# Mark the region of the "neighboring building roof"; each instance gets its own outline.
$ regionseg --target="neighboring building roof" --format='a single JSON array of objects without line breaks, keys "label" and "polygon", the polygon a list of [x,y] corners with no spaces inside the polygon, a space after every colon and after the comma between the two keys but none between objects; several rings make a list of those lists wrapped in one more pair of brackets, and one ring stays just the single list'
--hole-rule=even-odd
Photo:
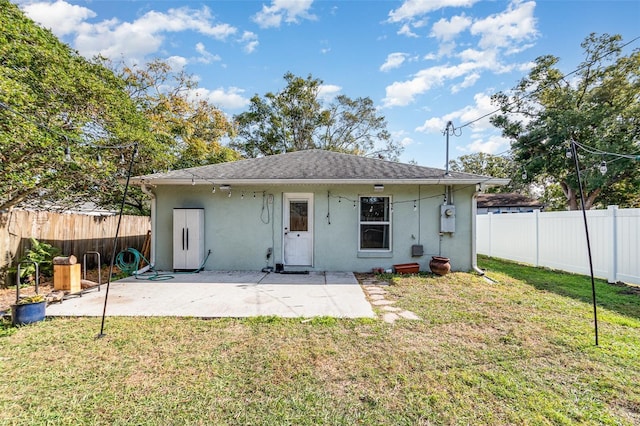
[{"label": "neighboring building roof", "polygon": [[444,170],[323,150],[307,150],[230,162],[221,163],[130,178],[133,183],[171,184],[200,184],[303,183],[384,183],[457,184],[474,184],[503,185],[508,183],[508,179],[498,179],[485,176],[456,172],[451,172],[447,177]]},{"label": "neighboring building roof", "polygon": [[486,194],[487,193],[477,195],[477,208],[498,208],[517,207],[542,208],[544,207],[544,203],[517,193],[492,193]]},{"label": "neighboring building roof", "polygon": [[63,214],[77,214],[95,216],[110,216],[119,214],[118,210],[107,210],[90,201],[84,202],[79,202],[72,200],[63,200],[57,203],[53,203],[46,200],[41,199],[36,202],[27,201],[18,204],[17,209],[25,211],[33,211],[38,212],[42,211],[53,212]]}]

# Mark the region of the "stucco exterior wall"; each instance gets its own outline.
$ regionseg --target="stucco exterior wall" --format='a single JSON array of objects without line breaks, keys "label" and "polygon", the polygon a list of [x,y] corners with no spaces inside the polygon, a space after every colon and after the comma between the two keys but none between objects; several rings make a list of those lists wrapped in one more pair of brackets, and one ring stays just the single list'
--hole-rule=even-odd
[{"label": "stucco exterior wall", "polygon": [[[314,241],[313,266],[301,269],[314,270],[369,272],[373,267],[389,268],[398,263],[419,262],[421,270],[427,271],[432,254],[450,257],[453,270],[470,270],[472,266],[471,254],[472,202],[473,186],[453,187],[453,202],[456,207],[456,233],[440,235],[440,206],[443,202],[445,189],[443,185],[385,185],[383,193],[374,193],[372,185],[285,185],[274,187],[232,187],[231,195],[218,189],[214,194],[210,185],[158,186],[153,190],[156,195],[154,232],[155,266],[157,270],[171,270],[173,265],[172,216],[174,208],[203,208],[205,212],[205,251],[212,250],[204,270],[257,270],[283,262],[283,193],[314,193]],[[377,253],[358,251],[358,208],[353,203],[361,196],[390,196],[393,204],[392,220],[391,251]],[[412,244],[423,244],[424,256],[411,257]],[[268,261],[266,255],[269,247],[274,251]]]}]

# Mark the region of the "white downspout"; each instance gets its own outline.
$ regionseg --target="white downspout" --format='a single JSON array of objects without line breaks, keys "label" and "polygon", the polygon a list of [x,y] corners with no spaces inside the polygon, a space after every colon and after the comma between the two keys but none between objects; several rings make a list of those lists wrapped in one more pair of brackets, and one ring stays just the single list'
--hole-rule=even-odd
[{"label": "white downspout", "polygon": [[478,267],[477,262],[477,246],[476,237],[477,207],[477,195],[481,192],[478,190],[475,191],[472,197],[472,208],[471,213],[472,217],[471,226],[471,245],[472,267],[473,271],[477,273],[482,276],[486,273]]},{"label": "white downspout", "polygon": [[152,191],[147,185],[143,183],[141,187],[142,192],[150,197],[151,217],[151,225],[150,248],[150,255],[149,264],[137,271],[136,274],[141,274],[145,272],[154,267],[155,263],[155,252],[156,224],[156,199],[155,195]]}]

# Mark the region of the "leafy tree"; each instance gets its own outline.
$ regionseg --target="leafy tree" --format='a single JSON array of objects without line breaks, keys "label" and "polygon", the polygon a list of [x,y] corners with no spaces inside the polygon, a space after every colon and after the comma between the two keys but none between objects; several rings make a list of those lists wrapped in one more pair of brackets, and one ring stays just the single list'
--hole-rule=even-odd
[{"label": "leafy tree", "polygon": [[566,198],[561,187],[558,183],[548,182],[544,187],[542,197],[541,195],[540,199],[544,204],[544,211],[563,211],[567,210]]},{"label": "leafy tree", "polygon": [[253,157],[309,149],[321,149],[396,160],[402,148],[394,142],[386,128],[386,119],[378,114],[370,98],[354,99],[341,95],[325,107],[320,96],[322,81],[309,75],[306,79],[288,73],[283,76],[287,84],[283,90],[277,93],[269,92],[263,97],[256,95],[251,99],[249,110],[234,117],[237,128],[237,136],[230,145],[247,157]]},{"label": "leafy tree", "polygon": [[487,192],[492,193],[517,192],[529,193],[528,185],[523,185],[521,175],[522,171],[518,169],[518,166],[510,157],[498,156],[480,152],[476,153],[463,155],[449,162],[450,170],[457,172],[462,172],[507,179],[511,180],[509,184],[505,186],[487,188]]},{"label": "leafy tree", "polygon": [[[60,42],[48,31],[41,28],[25,17],[17,7],[6,0],[0,0],[0,26],[4,29],[0,33],[0,209],[7,209],[27,200],[32,207],[47,202],[49,206],[65,201],[74,204],[80,201],[96,200],[96,194],[118,188],[118,178],[120,152],[99,147],[118,145],[129,146],[135,142],[140,143],[141,157],[149,156],[151,136],[144,117],[124,89],[124,83],[109,70],[99,64],[89,62]],[[65,151],[69,151],[73,161],[65,161]],[[99,165],[98,154],[104,162]]]},{"label": "leafy tree", "polygon": [[[571,141],[578,143],[580,172],[585,192],[585,208],[612,202],[627,207],[640,191],[639,179],[640,171],[633,159],[607,154],[611,153],[630,154],[637,153],[640,140],[640,52],[637,48],[629,56],[621,56],[621,36],[591,34],[581,45],[585,54],[585,60],[573,75],[564,75],[556,66],[560,59],[550,55],[537,58],[531,72],[508,94],[502,92],[494,95],[493,100],[501,109],[501,114],[492,118],[493,124],[502,130],[504,136],[511,138],[513,159],[524,168],[531,179],[543,178],[560,185],[570,210],[579,209],[579,193],[573,160],[565,155]],[[599,166],[605,160],[608,170],[603,175],[599,170]]]},{"label": "leafy tree", "polygon": [[[156,59],[146,64],[129,66],[123,62],[114,63],[104,58],[97,58],[98,61],[115,72],[117,76],[125,82],[125,90],[143,115],[154,137],[151,143],[155,148],[152,153],[136,163],[133,174],[142,174],[160,170],[177,169],[236,160],[240,159],[240,154],[222,144],[222,139],[233,135],[233,127],[222,111],[207,101],[196,97],[197,81],[183,70],[175,72],[167,62],[160,59]],[[137,188],[132,188],[126,203],[132,208],[141,212],[146,212],[146,196]],[[102,197],[103,204],[114,204],[119,200],[120,194],[116,192],[103,192]]]},{"label": "leafy tree", "polygon": [[[17,7],[6,0],[0,0],[0,23],[3,30],[0,34],[0,209],[7,209],[24,202],[32,207],[65,209],[89,201],[104,207],[120,206],[122,187],[135,144],[138,150],[132,173],[139,174],[237,159],[240,155],[220,144],[221,138],[229,134],[231,126],[222,112],[207,102],[192,95],[196,85],[194,79],[184,73],[173,73],[165,62],[155,61],[143,67],[120,68],[117,76],[104,58],[88,61],[23,15]],[[138,188],[131,188],[126,204],[127,213],[147,213],[148,207],[143,194]],[[67,150],[71,156],[71,161],[66,161]]]},{"label": "leafy tree", "polygon": [[165,155],[154,160],[153,167],[157,169],[193,167],[223,161],[232,161],[240,158],[238,153],[222,145],[222,139],[233,135],[233,127],[222,111],[209,102],[194,95],[198,86],[194,77],[188,74],[183,70],[175,72],[165,60],[157,59],[143,65],[128,66],[123,63],[115,64],[103,59],[101,60],[113,70],[127,83],[126,90],[146,117],[156,138],[165,147]]}]

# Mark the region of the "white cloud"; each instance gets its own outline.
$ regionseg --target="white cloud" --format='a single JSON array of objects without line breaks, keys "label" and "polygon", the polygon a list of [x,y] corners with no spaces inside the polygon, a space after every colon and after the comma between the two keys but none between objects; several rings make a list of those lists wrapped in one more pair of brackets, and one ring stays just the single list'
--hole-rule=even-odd
[{"label": "white cloud", "polygon": [[318,94],[318,98],[319,98],[325,101],[330,101],[337,96],[342,89],[342,86],[323,84],[319,86]]},{"label": "white cloud", "polygon": [[401,82],[395,82],[386,87],[386,96],[383,100],[383,107],[405,106],[413,102],[416,96],[422,94],[435,87],[439,87],[449,80],[458,78],[476,70],[477,66],[475,63],[467,62],[459,65],[449,66],[436,66],[419,71],[412,79]]},{"label": "white cloud", "polygon": [[[456,113],[461,123],[469,123],[473,121],[472,130],[475,132],[494,129],[493,125],[490,122],[490,115],[496,111],[496,106],[492,104],[491,95],[484,93],[477,93],[474,98],[475,105],[461,109]],[[478,120],[478,117],[483,117],[482,119]]]},{"label": "white cloud", "polygon": [[422,126],[416,127],[415,131],[426,133],[435,133],[433,134],[441,133],[445,130],[447,122],[452,120],[454,114],[449,114],[442,117],[433,117],[426,120],[425,121]]},{"label": "white cloud", "polygon": [[518,67],[518,64],[506,64],[501,61],[500,56],[500,52],[496,49],[479,50],[471,49],[466,49],[458,54],[458,57],[464,62],[472,62],[478,65],[478,68],[488,70],[498,74],[512,71],[514,68]]},{"label": "white cloud", "polygon": [[414,141],[412,138],[408,137],[403,137],[398,140],[398,143],[403,147],[409,146],[410,145],[414,143]]},{"label": "white cloud", "polygon": [[172,8],[164,12],[150,11],[130,22],[122,22],[115,18],[92,23],[87,20],[96,16],[95,12],[83,7],[73,6],[63,0],[58,0],[54,3],[38,2],[23,6],[24,11],[29,17],[46,26],[50,26],[54,34],[74,37],[72,46],[86,57],[92,57],[99,54],[111,58],[123,57],[130,62],[142,61],[145,56],[158,52],[163,44],[165,34],[175,32],[194,31],[223,42],[238,31],[235,27],[224,23],[213,23],[213,18],[208,7],[193,9],[188,7]]},{"label": "white cloud", "polygon": [[470,7],[479,0],[406,0],[399,8],[389,12],[389,22],[400,22],[410,20],[436,10],[448,7]]},{"label": "white cloud", "polygon": [[416,33],[412,32],[411,27],[409,24],[403,24],[399,30],[398,30],[397,34],[402,35],[409,37],[417,38],[418,36]]},{"label": "white cloud", "polygon": [[476,35],[480,36],[479,46],[484,49],[495,48],[513,49],[513,43],[531,40],[536,38],[538,34],[536,28],[536,20],[534,16],[535,2],[526,2],[522,3],[515,1],[510,4],[506,11],[488,17],[474,22],[470,30],[472,35]]},{"label": "white cloud", "polygon": [[388,55],[386,60],[384,64],[380,66],[380,71],[385,72],[399,67],[403,64],[406,59],[408,55],[406,53],[396,52]]},{"label": "white cloud", "polygon": [[97,14],[90,9],[76,5],[72,5],[63,0],[59,0],[53,3],[45,2],[38,2],[26,4],[22,8],[26,15],[44,27],[50,28],[55,35],[59,37],[65,36],[74,32],[79,24],[89,18],[94,18]]},{"label": "white cloud", "polygon": [[497,154],[503,152],[509,148],[510,144],[509,140],[497,134],[493,134],[485,138],[474,138],[471,143],[463,147],[456,147],[457,150],[464,153],[475,153],[482,152],[488,154]]},{"label": "white cloud", "polygon": [[[492,103],[490,95],[486,93],[477,93],[474,97],[474,105],[470,105],[456,111],[447,114],[441,117],[432,117],[426,120],[423,125],[416,128],[416,131],[428,133],[441,133],[445,128],[447,122],[452,121],[455,127],[459,127],[468,123],[474,122],[468,128],[473,132],[480,132],[488,130],[495,130],[489,119],[489,115],[497,109]],[[477,121],[478,117],[484,117]]]},{"label": "white cloud", "polygon": [[459,34],[469,28],[472,24],[472,20],[464,15],[454,16],[449,20],[441,19],[432,25],[432,29],[431,36],[443,41],[449,41],[455,38]]},{"label": "white cloud", "polygon": [[447,57],[452,56],[455,54],[455,50],[457,46],[457,44],[453,41],[447,41],[449,42],[444,42],[439,45],[438,54],[439,57]]},{"label": "white cloud", "polygon": [[207,51],[205,46],[202,42],[198,42],[195,47],[196,52],[198,52],[201,56],[196,61],[203,63],[208,64],[215,61],[221,61],[221,56],[213,54]]},{"label": "white cloud", "polygon": [[271,6],[263,5],[262,10],[253,16],[252,20],[262,28],[273,28],[280,27],[283,21],[287,23],[298,23],[300,19],[316,20],[315,15],[308,13],[314,0],[272,0]]},{"label": "white cloud", "polygon": [[246,107],[250,103],[249,99],[243,96],[244,90],[236,87],[228,87],[227,89],[223,88],[219,88],[212,90],[204,88],[198,88],[192,91],[192,96],[196,98],[203,99],[223,109],[238,109]]},{"label": "white cloud", "polygon": [[391,135],[393,139],[394,140],[402,146],[405,147],[410,145],[414,143],[414,140],[409,136],[405,130],[398,130],[400,131],[395,131],[391,132]]},{"label": "white cloud", "polygon": [[166,61],[173,71],[179,71],[183,69],[188,63],[187,59],[181,56],[171,56],[167,58],[166,57]]},{"label": "white cloud", "polygon": [[456,129],[456,134],[470,134],[471,142],[465,146],[456,146],[456,150],[465,153],[483,152],[491,154],[495,154],[506,150],[510,147],[509,140],[501,136],[500,131],[493,126],[490,122],[490,115],[496,111],[496,107],[491,102],[491,97],[486,93],[479,93],[474,96],[474,104],[439,117],[431,117],[415,130],[421,132],[435,134],[442,134],[446,127],[447,122],[451,121]]},{"label": "white cloud", "polygon": [[456,93],[465,88],[472,87],[480,78],[480,74],[478,73],[474,73],[467,75],[464,79],[462,83],[455,85],[453,85],[451,89],[452,93]]},{"label": "white cloud", "polygon": [[[433,26],[431,35],[441,41],[437,55],[428,55],[430,59],[447,57],[461,61],[456,64],[439,65],[429,68],[425,68],[404,81],[396,81],[386,87],[386,95],[383,101],[383,107],[405,106],[415,101],[416,97],[423,95],[434,88],[449,84],[451,93],[456,93],[477,83],[484,72],[489,71],[495,74],[500,74],[526,68],[529,64],[505,63],[504,56],[530,48],[530,40],[537,38],[536,21],[533,16],[535,3],[530,1],[526,2],[512,1],[504,11],[473,22],[467,17],[463,15],[439,21]],[[456,52],[455,36],[466,30],[479,39],[476,48],[468,48],[460,52]],[[413,4],[409,0],[403,5]],[[414,10],[418,10],[415,4]]]},{"label": "white cloud", "polygon": [[254,33],[250,31],[244,31],[242,36],[240,42],[245,44],[243,50],[247,53],[253,53],[259,45],[258,36]]},{"label": "white cloud", "polygon": [[203,43],[199,42],[198,42],[195,47],[196,51],[201,54],[210,54],[210,53],[206,51],[206,48]]},{"label": "white cloud", "polygon": [[331,50],[330,41],[326,39],[320,41],[321,46],[320,51],[323,54],[327,54],[332,51]]}]

